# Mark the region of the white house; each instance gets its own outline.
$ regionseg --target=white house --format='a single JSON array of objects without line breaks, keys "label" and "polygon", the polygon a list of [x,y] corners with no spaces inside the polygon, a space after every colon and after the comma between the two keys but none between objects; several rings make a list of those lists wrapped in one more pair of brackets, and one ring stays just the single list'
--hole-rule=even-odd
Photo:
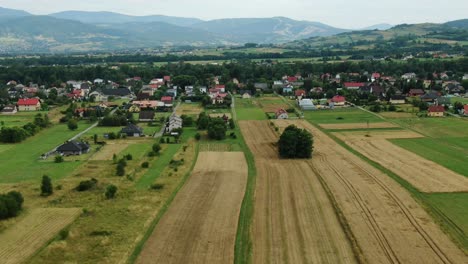
[{"label": "white house", "polygon": [[170,133],[175,129],[182,128],[183,124],[182,118],[174,114],[169,118],[169,121],[166,126],[166,133]]},{"label": "white house", "polygon": [[104,82],[104,80],[99,78],[98,78],[94,80],[94,84],[103,84]]}]

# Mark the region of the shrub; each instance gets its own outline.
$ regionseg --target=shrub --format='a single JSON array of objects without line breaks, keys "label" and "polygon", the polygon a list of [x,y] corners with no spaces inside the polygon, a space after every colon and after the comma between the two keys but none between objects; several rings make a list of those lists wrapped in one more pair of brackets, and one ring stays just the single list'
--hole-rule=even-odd
[{"label": "shrub", "polygon": [[67,124],[67,125],[69,129],[70,130],[74,131],[74,130],[78,129],[78,124],[76,120],[72,119],[70,119]]},{"label": "shrub", "polygon": [[125,174],[125,166],[121,164],[123,163],[120,163],[117,165],[116,174],[118,176],[124,176]]},{"label": "shrub", "polygon": [[132,160],[133,158],[134,157],[130,154],[128,154],[125,156],[128,161]]},{"label": "shrub", "polygon": [[7,194],[1,194],[0,197],[0,219],[5,219],[17,216],[21,210],[22,209],[22,205],[24,201],[23,196],[18,192],[10,192]]},{"label": "shrub", "polygon": [[68,229],[64,229],[60,231],[58,235],[58,240],[63,240],[67,239],[67,238],[69,235],[69,231]]},{"label": "shrub", "polygon": [[53,195],[53,187],[52,182],[50,177],[46,175],[45,174],[42,178],[41,187],[41,196],[50,196],[52,193]]},{"label": "shrub", "polygon": [[116,133],[112,132],[108,133],[108,139],[111,140],[115,140],[117,137]]},{"label": "shrub", "polygon": [[160,144],[156,143],[154,144],[153,144],[152,148],[153,152],[156,152],[154,153],[159,154],[162,148],[161,148]]},{"label": "shrub", "polygon": [[111,184],[106,187],[105,197],[108,199],[113,199],[115,196],[117,192],[117,188],[116,186]]},{"label": "shrub", "polygon": [[149,168],[149,162],[143,162],[141,165],[142,168]]},{"label": "shrub", "polygon": [[64,158],[60,155],[56,155],[58,156],[55,156],[54,161],[56,163],[60,163],[64,162]]},{"label": "shrub", "polygon": [[81,181],[77,187],[76,188],[77,191],[80,192],[86,191],[92,189],[97,185],[98,181],[96,179],[92,178],[92,179],[84,181]]},{"label": "shrub", "polygon": [[155,157],[156,155],[156,153],[152,151],[151,150],[148,154],[148,157]]},{"label": "shrub", "polygon": [[195,136],[195,138],[198,142],[201,138],[201,134],[200,133],[196,133]]},{"label": "shrub", "polygon": [[164,184],[152,184],[150,187],[150,189],[155,190],[160,190],[164,188]]},{"label": "shrub", "polygon": [[119,160],[118,163],[118,164],[123,166],[123,167],[127,166],[127,163],[125,159],[123,158]]}]

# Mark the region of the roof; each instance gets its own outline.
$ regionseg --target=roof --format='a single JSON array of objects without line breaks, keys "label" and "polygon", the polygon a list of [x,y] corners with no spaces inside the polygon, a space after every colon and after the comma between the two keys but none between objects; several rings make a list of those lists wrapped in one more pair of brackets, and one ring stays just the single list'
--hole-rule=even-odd
[{"label": "roof", "polygon": [[172,101],[172,97],[168,96],[163,96],[161,99],[161,101]]},{"label": "roof", "polygon": [[348,88],[349,87],[360,87],[365,86],[365,84],[361,82],[346,82],[345,81],[344,86]]},{"label": "roof", "polygon": [[280,116],[282,114],[287,114],[287,111],[281,108],[282,109],[279,109],[275,112],[276,116]]},{"label": "roof", "polygon": [[296,96],[302,96],[306,94],[305,90],[299,89],[301,90],[296,90],[295,93]]},{"label": "roof", "polygon": [[445,112],[445,110],[444,106],[431,106],[428,108],[428,112],[434,113]]},{"label": "roof", "polygon": [[410,89],[409,93],[412,94],[423,94],[425,93],[424,90],[420,89]]},{"label": "roof", "polygon": [[406,100],[406,97],[402,95],[395,95],[390,98],[392,100]]},{"label": "roof", "polygon": [[376,72],[377,73],[373,73],[372,76],[374,78],[380,78],[381,76],[381,74]]},{"label": "roof", "polygon": [[39,99],[35,98],[31,98],[33,99],[19,99],[17,103],[20,106],[27,106],[34,105],[34,106],[38,104],[40,102]]},{"label": "roof", "polygon": [[299,79],[295,76],[291,76],[287,78],[287,81],[290,82],[295,82]]},{"label": "roof", "polygon": [[12,105],[6,105],[2,110],[1,112],[4,113],[11,113],[15,112],[16,108],[16,106]]},{"label": "roof", "polygon": [[346,100],[344,96],[337,95],[335,96],[330,100],[335,103],[345,102]]},{"label": "roof", "polygon": [[105,95],[118,96],[127,96],[131,94],[131,91],[127,88],[119,88],[117,89],[102,89],[102,93]]},{"label": "roof", "polygon": [[468,114],[468,105],[464,105],[464,110],[465,114]]},{"label": "roof", "polygon": [[123,128],[121,131],[121,133],[129,134],[142,133],[143,133],[143,129],[139,127],[134,124],[131,123],[126,126],[128,127]]},{"label": "roof", "polygon": [[225,89],[225,85],[216,85],[215,88],[218,89]]},{"label": "roof", "polygon": [[164,81],[170,81],[171,80],[171,76],[165,76],[163,77]]},{"label": "roof", "polygon": [[89,149],[89,145],[87,143],[75,141],[67,141],[56,149],[56,151],[61,152],[76,152],[85,151]]}]

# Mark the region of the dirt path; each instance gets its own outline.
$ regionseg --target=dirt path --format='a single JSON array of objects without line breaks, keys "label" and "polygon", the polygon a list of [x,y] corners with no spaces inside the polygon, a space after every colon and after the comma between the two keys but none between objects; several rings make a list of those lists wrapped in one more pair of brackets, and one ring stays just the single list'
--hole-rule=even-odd
[{"label": "dirt path", "polygon": [[191,177],[180,191],[146,243],[136,263],[234,263],[234,249],[238,220],[247,180],[247,166],[243,152],[201,152]]},{"label": "dirt path", "polygon": [[[313,132],[315,141],[315,151],[312,163],[315,172],[321,176],[327,184],[333,194],[357,241],[365,257],[369,263],[468,263],[468,257],[444,234],[427,213],[411,196],[407,191],[392,179],[342,147],[325,134],[305,121],[295,121],[295,125],[305,128]],[[279,121],[275,124],[281,127],[285,127],[293,121]]]},{"label": "dirt path", "polygon": [[247,143],[255,156],[257,172],[257,178],[255,194],[255,210],[252,235],[253,241],[253,263],[352,263],[356,262],[351,246],[341,226],[331,203],[318,178],[311,169],[311,165],[306,161],[279,160],[274,142],[278,141],[278,135],[269,127],[267,122],[257,121],[241,121],[240,126]]},{"label": "dirt path", "polygon": [[439,192],[468,192],[468,178],[454,172],[436,163],[404,149],[392,143],[377,135],[373,135],[372,137],[358,136],[346,133],[338,133],[337,136],[354,149],[374,161],[387,168],[402,178],[406,180],[412,185],[421,191],[430,193]]}]

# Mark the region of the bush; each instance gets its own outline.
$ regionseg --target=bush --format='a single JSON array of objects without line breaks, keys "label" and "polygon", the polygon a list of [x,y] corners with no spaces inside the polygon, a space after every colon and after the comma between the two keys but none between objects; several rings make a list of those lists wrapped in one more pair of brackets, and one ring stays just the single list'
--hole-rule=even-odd
[{"label": "bush", "polygon": [[235,127],[235,123],[233,119],[229,119],[229,125],[230,129],[234,129]]},{"label": "bush", "polygon": [[312,134],[307,131],[303,129],[300,129],[293,125],[286,127],[283,133],[280,137],[278,144],[278,148],[279,154],[281,158],[311,158],[313,150],[313,139]]},{"label": "bush", "polygon": [[393,112],[397,110],[395,106],[396,105],[391,105],[388,107],[388,111]]},{"label": "bush", "polygon": [[231,131],[230,136],[232,139],[236,139],[237,137],[235,133],[233,131],[232,133]]},{"label": "bush", "polygon": [[152,151],[151,150],[148,154],[148,157],[155,157],[156,155],[156,153]]},{"label": "bush", "polygon": [[46,175],[45,174],[42,178],[41,187],[41,196],[50,196],[52,193],[53,195],[53,187],[52,182],[50,177]]},{"label": "bush", "polygon": [[77,191],[80,192],[81,192],[93,189],[97,184],[99,182],[96,179],[92,178],[92,179],[84,181],[81,181],[77,187],[76,188]]},{"label": "bush", "polygon": [[58,156],[55,156],[54,161],[56,163],[60,163],[64,162],[64,158],[60,155],[56,155]]},{"label": "bush", "polygon": [[124,176],[125,174],[125,166],[121,163],[120,162],[117,166],[116,173],[117,176]]},{"label": "bush", "polygon": [[117,192],[117,187],[114,185],[108,185],[106,188],[105,197],[108,199],[113,199],[115,196]]},{"label": "bush", "polygon": [[109,133],[108,134],[108,138],[109,140],[113,140],[117,139],[117,137],[116,133],[112,132],[111,132]]},{"label": "bush", "polygon": [[161,148],[160,144],[156,143],[154,145],[153,143],[152,149],[154,153],[159,154],[162,148]]},{"label": "bush", "polygon": [[69,231],[68,229],[64,229],[60,231],[58,236],[58,240],[63,240],[67,239],[67,238],[69,235]]},{"label": "bush", "polygon": [[196,133],[195,136],[195,138],[198,142],[201,138],[201,134],[200,133]]},{"label": "bush", "polygon": [[152,184],[150,187],[150,189],[155,190],[160,190],[164,188],[164,184]]},{"label": "bush", "polygon": [[24,201],[23,196],[18,192],[16,192],[12,191],[14,192],[10,192],[7,194],[1,194],[0,197],[0,219],[5,219],[17,216],[22,209],[22,206]]},{"label": "bush", "polygon": [[142,168],[149,168],[149,162],[143,162],[141,165]]},{"label": "bush", "polygon": [[124,157],[127,158],[125,159],[129,161],[133,159],[133,156],[130,154],[128,154]]},{"label": "bush", "polygon": [[67,124],[67,125],[69,129],[70,130],[74,131],[74,130],[78,129],[78,124],[76,120],[74,119],[70,119]]},{"label": "bush", "polygon": [[118,163],[119,164],[123,166],[123,167],[127,166],[127,163],[125,159],[123,158],[119,160]]}]

